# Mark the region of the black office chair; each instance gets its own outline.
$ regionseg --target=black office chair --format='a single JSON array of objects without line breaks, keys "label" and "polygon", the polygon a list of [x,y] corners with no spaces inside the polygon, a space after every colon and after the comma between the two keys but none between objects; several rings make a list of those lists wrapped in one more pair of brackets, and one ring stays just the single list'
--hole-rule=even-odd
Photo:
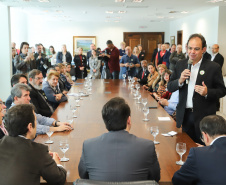
[{"label": "black office chair", "polygon": [[152,180],[146,181],[136,181],[120,182],[112,182],[102,181],[98,181],[83,179],[78,179],[72,184],[75,185],[159,185],[156,181]]}]

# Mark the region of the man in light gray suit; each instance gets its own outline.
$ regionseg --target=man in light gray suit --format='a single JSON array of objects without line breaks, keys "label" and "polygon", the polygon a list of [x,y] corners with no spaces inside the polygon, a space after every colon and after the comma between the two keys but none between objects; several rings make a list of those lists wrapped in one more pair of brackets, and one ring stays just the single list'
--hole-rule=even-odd
[{"label": "man in light gray suit", "polygon": [[98,137],[84,141],[82,154],[79,165],[79,174],[81,178],[86,179],[96,180],[103,181],[129,181],[150,180],[154,180],[158,182],[160,179],[160,169],[158,160],[156,155],[155,148],[153,141],[137,137],[129,133],[131,126],[130,108],[123,98],[116,97],[107,102],[104,106],[102,110],[102,116],[105,123],[106,127],[109,132],[102,135]]}]

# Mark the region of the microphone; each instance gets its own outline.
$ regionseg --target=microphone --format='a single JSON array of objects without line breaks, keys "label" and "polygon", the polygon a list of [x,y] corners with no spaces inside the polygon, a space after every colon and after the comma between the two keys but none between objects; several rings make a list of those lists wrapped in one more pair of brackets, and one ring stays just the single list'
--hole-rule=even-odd
[{"label": "microphone", "polygon": [[[189,59],[188,61],[188,65],[187,70],[188,68],[191,72],[191,67],[193,62],[194,61]],[[189,84],[190,79],[190,75],[187,80],[186,78],[186,84]]]}]

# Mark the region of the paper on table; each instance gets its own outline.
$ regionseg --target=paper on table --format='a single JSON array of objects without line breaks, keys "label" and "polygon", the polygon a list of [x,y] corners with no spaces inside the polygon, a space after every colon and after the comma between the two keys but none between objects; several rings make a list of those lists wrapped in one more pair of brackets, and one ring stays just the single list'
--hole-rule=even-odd
[{"label": "paper on table", "polygon": [[169,137],[169,136],[173,136],[177,134],[177,132],[173,131],[171,131],[165,134],[161,134],[161,135]]},{"label": "paper on table", "polygon": [[71,96],[77,96],[79,94],[75,93],[69,93],[66,95]]},{"label": "paper on table", "polygon": [[158,117],[158,120],[161,121],[170,121],[170,117]]}]

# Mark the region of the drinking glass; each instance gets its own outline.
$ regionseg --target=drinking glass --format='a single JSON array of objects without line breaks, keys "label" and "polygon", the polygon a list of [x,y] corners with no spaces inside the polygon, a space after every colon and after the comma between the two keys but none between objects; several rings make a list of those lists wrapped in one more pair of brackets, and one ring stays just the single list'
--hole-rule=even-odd
[{"label": "drinking glass", "polygon": [[123,78],[124,83],[125,82],[126,74],[123,74],[122,76]]},{"label": "drinking glass", "polygon": [[131,76],[128,76],[129,83],[131,83]]},{"label": "drinking glass", "polygon": [[49,139],[49,140],[44,143],[48,144],[52,144],[54,142],[51,140],[51,136],[53,133],[53,131],[49,131],[45,133],[48,135]]},{"label": "drinking glass", "polygon": [[69,122],[67,123],[71,124],[73,123],[73,119],[70,119],[70,116],[67,115],[66,118],[67,119],[66,122]]},{"label": "drinking glass", "polygon": [[141,100],[141,104],[142,103],[145,108],[147,104],[147,98],[142,98]]},{"label": "drinking glass", "polygon": [[136,100],[137,98],[137,92],[134,88],[133,91],[134,98],[132,98]]},{"label": "drinking glass", "polygon": [[138,90],[137,93],[137,100],[138,98],[137,104],[138,104],[142,103],[140,102],[141,94]]},{"label": "drinking glass", "polygon": [[138,92],[140,88],[140,84],[136,84],[135,86],[137,90]]},{"label": "drinking glass", "polygon": [[184,143],[180,142],[176,144],[176,150],[177,152],[180,156],[180,161],[176,161],[177,166],[178,165],[182,165],[185,163],[182,161],[182,157],[185,152],[186,154],[186,143]]},{"label": "drinking glass", "polygon": [[160,133],[159,132],[158,126],[154,126],[150,128],[150,131],[151,133],[154,137],[154,144],[158,144],[161,143],[155,140],[156,136]]},{"label": "drinking glass", "polygon": [[80,99],[80,94],[78,94],[75,96],[76,106],[76,107],[80,107],[79,103]]},{"label": "drinking glass", "polygon": [[145,107],[144,106],[143,111],[145,118],[142,120],[146,122],[150,120],[148,119],[147,116],[149,113],[149,109]]},{"label": "drinking glass", "polygon": [[69,158],[66,158],[65,154],[66,152],[69,148],[69,144],[67,140],[64,140],[60,141],[60,146],[59,144],[60,149],[64,154],[63,158],[61,158],[60,162],[61,160],[61,162],[65,162],[69,161]]}]

